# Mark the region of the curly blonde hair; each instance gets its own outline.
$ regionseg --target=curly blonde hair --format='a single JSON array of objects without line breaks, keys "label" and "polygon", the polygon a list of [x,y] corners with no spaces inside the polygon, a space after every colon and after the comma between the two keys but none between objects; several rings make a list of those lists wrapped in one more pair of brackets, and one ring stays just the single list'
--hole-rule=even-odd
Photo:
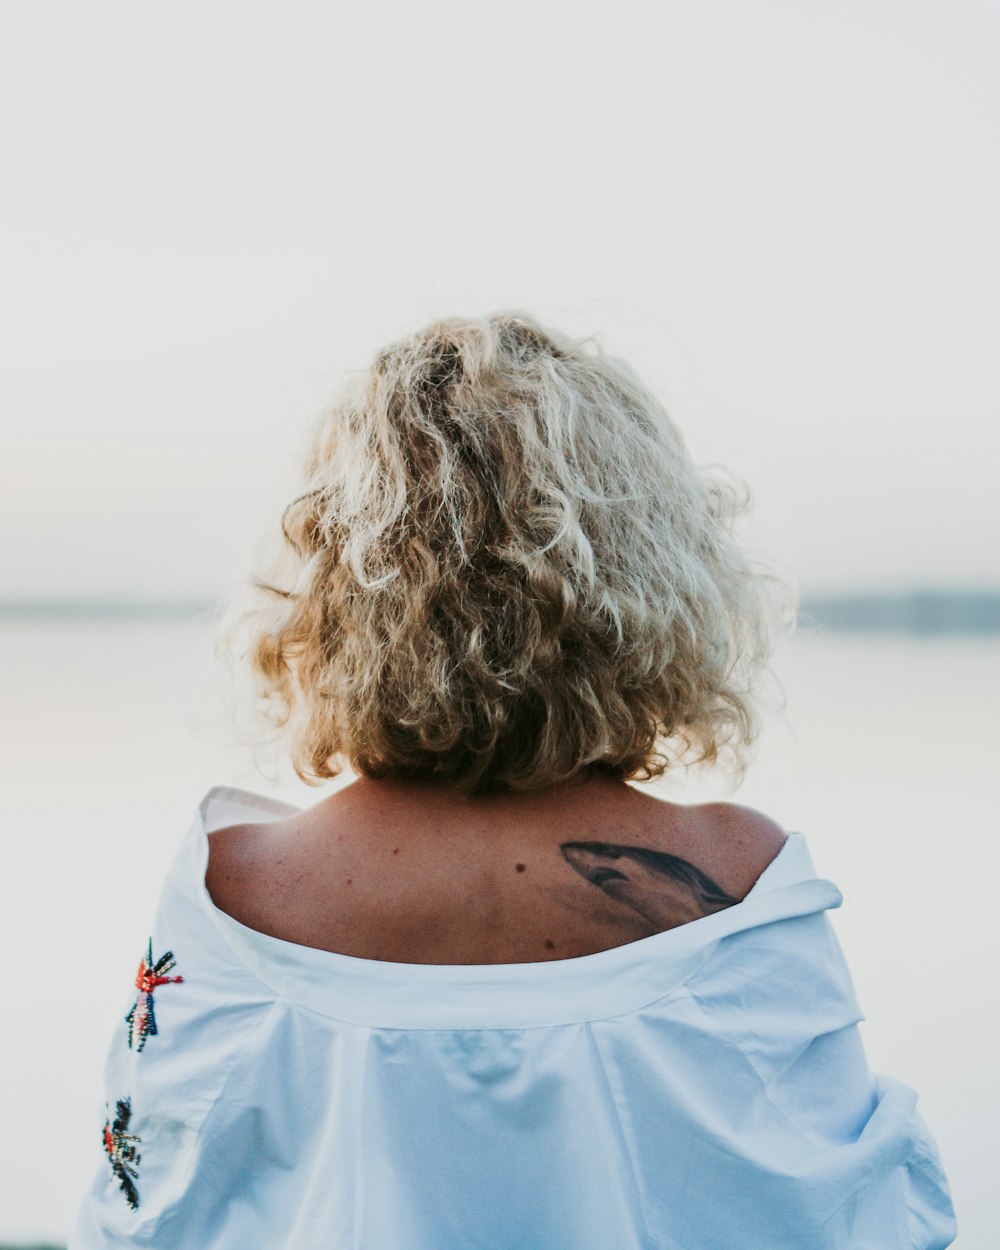
[{"label": "curly blonde hair", "polygon": [[352,375],[317,427],[307,459],[304,489],[283,511],[280,544],[264,573],[242,589],[253,601],[230,604],[224,638],[249,665],[257,711],[289,751],[296,774],[310,785],[341,774],[345,763],[365,777],[439,778],[468,796],[495,790],[539,790],[597,770],[620,779],[652,780],[676,762],[711,763],[725,747],[741,772],[758,723],[750,690],[770,651],[777,581],[751,564],[733,537],[732,523],[747,502],[731,484],[694,468],[676,426],[626,363],[607,354],[595,339],[572,339],[519,312],[440,320],[379,353],[369,370]]}]

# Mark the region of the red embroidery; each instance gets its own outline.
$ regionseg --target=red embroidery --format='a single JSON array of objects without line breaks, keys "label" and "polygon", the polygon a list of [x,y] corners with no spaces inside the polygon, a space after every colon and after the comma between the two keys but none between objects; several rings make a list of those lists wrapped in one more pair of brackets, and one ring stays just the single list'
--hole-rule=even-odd
[{"label": "red embroidery", "polygon": [[154,965],[150,937],[146,956],[140,963],[136,977],[135,984],[140,992],[135,1003],[125,1018],[128,1027],[128,1045],[141,1052],[148,1036],[154,1035],[158,1032],[155,1019],[153,1000],[153,992],[159,985],[183,982],[183,976],[165,976],[176,964],[172,951],[166,952]]},{"label": "red embroidery", "polygon": [[137,1166],[141,1158],[132,1143],[140,1142],[140,1138],[127,1132],[131,1116],[131,1098],[117,1100],[115,1120],[111,1121],[110,1116],[106,1119],[103,1131],[103,1144],[113,1171],[131,1209],[136,1210],[139,1205],[139,1195],[134,1181],[138,1178]]}]

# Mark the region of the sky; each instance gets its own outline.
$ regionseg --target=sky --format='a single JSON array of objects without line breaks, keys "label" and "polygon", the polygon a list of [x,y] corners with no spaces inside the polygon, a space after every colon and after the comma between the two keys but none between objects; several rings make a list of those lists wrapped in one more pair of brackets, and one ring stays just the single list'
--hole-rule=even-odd
[{"label": "sky", "polygon": [[7,7],[0,21],[0,89],[5,187],[0,208],[1,317],[6,360],[0,391],[0,598],[216,598],[249,569],[253,544],[294,493],[309,428],[346,373],[366,366],[380,347],[437,317],[521,308],[570,333],[595,334],[660,393],[698,462],[725,465],[750,485],[757,505],[748,537],[810,592],[996,586],[1000,294],[998,5],[968,0],[779,0],[594,4],[423,2],[149,5],[53,2]]}]

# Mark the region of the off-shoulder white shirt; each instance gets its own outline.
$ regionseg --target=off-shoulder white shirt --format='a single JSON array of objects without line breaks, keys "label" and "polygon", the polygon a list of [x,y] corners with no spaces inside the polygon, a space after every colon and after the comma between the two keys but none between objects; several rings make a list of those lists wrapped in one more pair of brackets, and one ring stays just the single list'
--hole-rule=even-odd
[{"label": "off-shoulder white shirt", "polygon": [[141,970],[112,1037],[94,1182],[82,1204],[69,1250],[148,1246],[161,1250],[799,1250],[928,1250],[949,1245],[956,1234],[952,1206],[936,1148],[906,1084],[870,1073],[856,1026],[863,1017],[826,911],[842,903],[836,886],[816,876],[803,835],[793,833],[743,901],[688,924],[599,953],[538,963],[483,965],[406,964],[356,958],[293,944],[250,929],[215,907],[205,886],[209,837],[214,828],[287,816],[295,808],[247,791],[217,786],[203,800],[164,883],[151,934],[135,935]]}]

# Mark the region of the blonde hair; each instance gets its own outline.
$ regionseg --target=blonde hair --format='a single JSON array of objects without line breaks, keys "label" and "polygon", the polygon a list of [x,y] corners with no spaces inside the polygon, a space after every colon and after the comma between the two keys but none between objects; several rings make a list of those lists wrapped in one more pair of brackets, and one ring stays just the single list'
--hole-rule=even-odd
[{"label": "blonde hair", "polygon": [[469,796],[495,789],[538,790],[596,770],[621,779],[652,780],[675,762],[713,763],[725,747],[740,771],[757,730],[751,684],[769,655],[775,579],[754,568],[733,538],[732,522],[747,502],[732,485],[694,468],[675,424],[630,368],[591,339],[573,339],[516,312],[440,320],[381,352],[368,371],[354,375],[322,417],[307,457],[305,489],[283,512],[280,548],[249,588],[250,604],[231,603],[223,640],[250,670],[257,711],[288,750],[298,777],[312,785],[340,774],[346,762],[361,775],[438,778]]}]

